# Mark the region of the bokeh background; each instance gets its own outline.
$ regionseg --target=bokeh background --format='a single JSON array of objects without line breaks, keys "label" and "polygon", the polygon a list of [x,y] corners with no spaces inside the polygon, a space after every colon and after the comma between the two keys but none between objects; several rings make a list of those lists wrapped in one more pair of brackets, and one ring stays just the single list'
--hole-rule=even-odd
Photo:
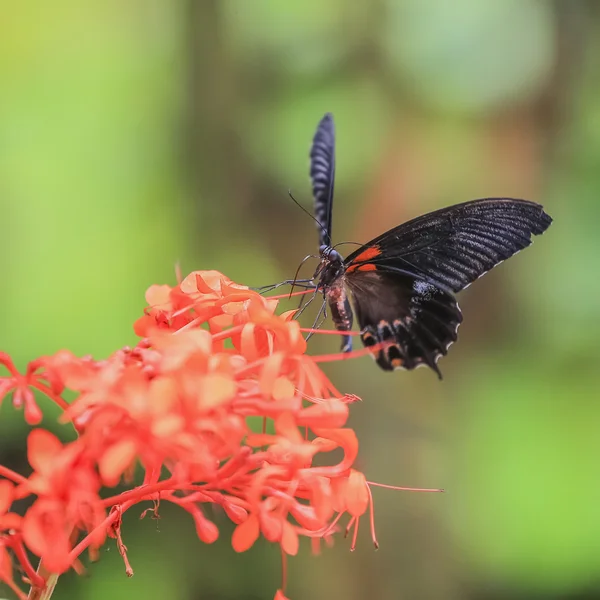
[{"label": "bokeh background", "polygon": [[[338,145],[334,240],[365,241],[408,218],[449,204],[486,196],[522,197],[543,203],[556,222],[532,247],[493,271],[459,296],[465,317],[458,342],[441,362],[443,383],[428,371],[383,373],[367,357],[327,368],[337,386],[364,398],[352,410],[352,424],[361,438],[361,467],[372,480],[399,485],[446,488],[445,495],[374,490],[380,551],[374,552],[365,526],[354,554],[343,539],[316,558],[306,543],[290,564],[288,596],[299,599],[600,599],[600,375],[598,370],[600,222],[600,5],[594,1],[474,0],[437,1],[402,0],[143,0],[4,2],[0,23],[0,348],[13,354],[19,363],[62,348],[99,357],[135,340],[131,325],[144,306],[144,291],[151,283],[173,283],[176,260],[184,271],[217,268],[241,283],[258,286],[292,276],[301,258],[316,250],[315,224],[287,197],[288,188],[310,210],[307,154],[316,123],[326,110],[335,114]],[[159,523],[127,513],[123,532],[136,575],[128,581],[116,548],[104,552],[85,579],[68,574],[60,580],[54,598],[108,599],[247,600],[270,598],[281,580],[278,550],[263,542],[242,556],[231,551],[227,522],[219,522],[223,538],[211,547],[198,542],[190,518],[166,507]],[[22,465],[26,427],[7,401],[0,412],[0,459],[16,468]],[[336,351],[338,339],[315,336],[311,352]]]}]

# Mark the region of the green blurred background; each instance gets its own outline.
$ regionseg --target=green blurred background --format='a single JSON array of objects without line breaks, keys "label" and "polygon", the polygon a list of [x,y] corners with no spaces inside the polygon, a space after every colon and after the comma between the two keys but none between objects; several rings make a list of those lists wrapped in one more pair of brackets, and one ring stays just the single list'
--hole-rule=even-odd
[{"label": "green blurred background", "polygon": [[[431,371],[383,373],[367,358],[326,368],[337,386],[364,399],[352,409],[351,423],[362,440],[360,466],[372,480],[400,485],[446,488],[446,495],[374,490],[380,551],[374,552],[364,525],[355,554],[342,538],[316,558],[306,542],[290,564],[288,595],[294,599],[600,599],[600,420],[598,350],[600,171],[600,5],[594,1],[464,0],[430,2],[387,0],[144,0],[95,2],[4,2],[0,24],[0,345],[22,365],[31,358],[63,348],[100,357],[135,340],[131,324],[144,307],[144,291],[151,283],[173,283],[176,260],[184,271],[217,268],[241,283],[258,286],[292,276],[301,258],[316,249],[315,224],[288,199],[287,188],[310,209],[307,154],[315,126],[326,110],[335,113],[338,139],[334,241],[366,240],[408,218],[450,204],[486,196],[522,197],[543,203],[556,222],[531,248],[493,271],[459,297],[465,318],[458,343],[440,363],[445,379],[440,383]],[[158,524],[132,511],[125,516],[124,537],[136,575],[129,581],[114,546],[81,578],[69,573],[60,580],[54,598],[245,600],[271,598],[281,579],[278,549],[262,542],[241,556],[231,551],[227,521],[215,514],[223,536],[213,547],[198,542],[190,518],[165,506]],[[22,469],[26,426],[6,401],[0,419],[0,459]],[[311,352],[337,351],[338,339],[315,336]]]}]

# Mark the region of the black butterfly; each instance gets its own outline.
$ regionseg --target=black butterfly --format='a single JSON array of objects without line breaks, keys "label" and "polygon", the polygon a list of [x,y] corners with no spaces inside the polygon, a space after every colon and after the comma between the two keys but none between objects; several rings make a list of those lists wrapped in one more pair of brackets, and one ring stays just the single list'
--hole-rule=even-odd
[{"label": "black butterfly", "polygon": [[[313,277],[317,291],[321,291],[330,307],[336,329],[342,332],[351,331],[354,315],[349,300],[349,291],[360,327],[362,343],[367,347],[388,342],[373,351],[376,362],[383,370],[410,369],[425,363],[441,377],[437,362],[455,340],[462,315],[454,295],[495,266],[532,243],[531,236],[543,233],[553,221],[540,205],[524,200],[501,198],[487,198],[455,205],[424,215],[395,227],[359,248],[345,259],[331,246],[331,234],[335,168],[335,137],[333,116],[327,113],[318,125],[310,153],[310,171],[314,200],[314,214],[319,227],[320,263]],[[352,336],[343,335],[342,352],[352,350]]]}]

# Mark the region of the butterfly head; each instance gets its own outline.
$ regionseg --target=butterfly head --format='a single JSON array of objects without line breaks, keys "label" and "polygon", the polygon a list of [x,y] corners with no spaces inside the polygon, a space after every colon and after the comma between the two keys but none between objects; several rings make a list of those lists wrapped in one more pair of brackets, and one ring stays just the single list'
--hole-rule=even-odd
[{"label": "butterfly head", "polygon": [[324,288],[329,286],[344,273],[345,268],[343,259],[339,252],[338,252],[330,246],[324,244],[319,247],[320,262],[314,274],[313,279],[318,279],[318,287]]}]

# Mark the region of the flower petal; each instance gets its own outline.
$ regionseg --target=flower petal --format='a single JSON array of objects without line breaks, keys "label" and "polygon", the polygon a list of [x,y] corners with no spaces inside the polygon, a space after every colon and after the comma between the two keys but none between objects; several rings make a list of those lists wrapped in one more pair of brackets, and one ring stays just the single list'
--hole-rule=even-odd
[{"label": "flower petal", "polygon": [[274,392],[274,387],[280,373],[284,358],[284,354],[280,352],[275,352],[266,359],[260,375],[259,383],[260,391],[266,396],[271,396]]},{"label": "flower petal", "polygon": [[31,431],[28,437],[28,460],[31,466],[37,471],[42,473],[46,473],[51,470],[55,462],[55,458],[64,447],[57,437],[49,431],[42,429],[36,429]]},{"label": "flower petal", "polygon": [[352,468],[346,488],[346,504],[348,512],[354,517],[358,517],[365,513],[368,507],[369,501],[369,497],[366,480],[363,474],[353,469]]},{"label": "flower petal", "polygon": [[349,412],[348,405],[338,399],[334,398],[327,401],[312,405],[301,410],[297,418],[297,424],[301,426],[334,428],[339,428],[344,426],[348,418]]},{"label": "flower petal", "polygon": [[358,454],[358,440],[355,432],[351,429],[327,429],[313,428],[316,435],[334,442],[344,450],[344,459],[336,465],[331,467],[315,467],[313,473],[321,475],[330,476],[339,475],[345,473],[354,463]]},{"label": "flower petal", "polygon": [[193,511],[192,514],[195,522],[197,534],[201,541],[210,544],[215,542],[219,536],[219,531],[216,525],[205,517],[199,509]]},{"label": "flower petal", "polygon": [[60,501],[42,498],[36,501],[26,512],[23,522],[23,539],[31,551],[42,558],[49,572],[62,573],[70,567],[69,553],[70,549],[69,538],[69,528],[65,517],[66,513],[65,506]]},{"label": "flower petal", "polygon": [[205,409],[215,408],[227,402],[232,399],[236,391],[236,386],[234,381],[229,377],[222,374],[215,373],[204,376],[201,380],[199,396],[200,406]]},{"label": "flower petal", "polygon": [[251,513],[245,521],[236,527],[232,536],[232,547],[237,552],[243,552],[251,548],[257,539],[260,533],[259,522],[257,516]]},{"label": "flower petal", "polygon": [[0,517],[0,531],[2,530],[6,531],[14,529],[16,530],[20,529],[22,522],[22,517],[15,513],[6,513]]},{"label": "flower petal", "polygon": [[153,308],[159,308],[164,310],[168,310],[171,304],[170,300],[171,286],[165,284],[161,285],[154,284],[149,287],[146,292],[145,299],[149,306]]},{"label": "flower petal", "polygon": [[295,386],[289,378],[283,376],[279,376],[274,382],[272,390],[272,396],[275,401],[281,401],[285,399],[293,397],[295,394]]},{"label": "flower petal", "polygon": [[284,552],[289,555],[294,556],[298,553],[299,545],[299,540],[298,535],[296,529],[292,524],[287,521],[283,521],[283,527],[281,541],[281,546]]},{"label": "flower petal", "polygon": [[113,487],[118,484],[121,477],[134,460],[136,455],[136,443],[130,440],[125,440],[112,445],[105,451],[98,462],[98,466],[101,478],[104,484],[109,487]]},{"label": "flower petal", "polygon": [[275,421],[275,429],[279,435],[296,444],[302,444],[304,440],[298,429],[294,416],[291,412],[287,412],[280,415]]}]

